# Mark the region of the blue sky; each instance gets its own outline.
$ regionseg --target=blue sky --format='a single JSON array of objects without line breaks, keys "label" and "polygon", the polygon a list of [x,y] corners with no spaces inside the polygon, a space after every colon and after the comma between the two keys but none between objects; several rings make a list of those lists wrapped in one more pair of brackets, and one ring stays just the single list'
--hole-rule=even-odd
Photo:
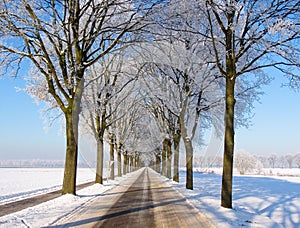
[{"label": "blue sky", "polygon": [[299,92],[292,91],[291,89],[282,86],[282,83],[286,83],[287,79],[275,73],[274,78],[275,78],[270,85],[264,87],[265,94],[261,98],[260,103],[256,103],[254,113],[255,115],[252,121],[253,125],[248,129],[237,129],[235,138],[236,142],[236,149],[244,149],[252,154],[261,155],[278,154],[276,155],[287,154],[291,154],[300,153],[300,94]]},{"label": "blue sky", "polygon": [[[0,159],[57,159],[62,160],[65,156],[65,139],[63,134],[59,130],[58,122],[50,129],[46,131],[40,112],[41,107],[34,103],[33,99],[23,92],[16,92],[15,87],[24,87],[24,81],[20,79],[2,78],[0,82]],[[297,93],[285,87],[281,87],[282,82],[284,81],[282,77],[276,76],[274,81],[264,89],[265,93],[261,98],[261,103],[256,103],[256,107],[254,111],[255,115],[252,121],[253,125],[248,129],[237,129],[235,138],[236,142],[236,149],[243,149],[253,154],[260,155],[279,154],[294,154],[300,151],[300,93]]]},{"label": "blue sky", "polygon": [[0,155],[0,159],[55,159],[64,160],[65,150],[65,141],[64,136],[59,130],[59,126],[56,125],[52,128],[46,131],[40,112],[40,107],[35,103],[33,99],[23,92],[16,92],[15,87],[24,87],[24,80],[18,79],[4,78],[6,79],[0,79]]}]

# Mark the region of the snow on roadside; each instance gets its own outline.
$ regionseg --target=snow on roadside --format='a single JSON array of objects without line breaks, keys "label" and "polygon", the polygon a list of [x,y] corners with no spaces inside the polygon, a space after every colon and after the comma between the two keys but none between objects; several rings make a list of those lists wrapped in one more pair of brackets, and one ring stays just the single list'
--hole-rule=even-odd
[{"label": "snow on roadside", "polygon": [[[238,227],[242,226],[247,227],[262,227],[266,228],[289,227],[287,228],[300,227],[300,199],[299,195],[300,189],[300,177],[274,177],[252,175],[234,176],[233,195],[233,205],[234,209],[225,209],[220,206],[221,175],[215,174],[205,174],[197,172],[194,173],[194,190],[185,190],[185,171],[180,171],[180,183],[173,182],[167,179],[165,180],[173,186],[192,204],[218,227],[225,228]],[[66,195],[44,203],[6,216],[0,217],[0,227],[33,227],[49,226],[59,219],[84,206],[95,197],[107,190],[118,184],[130,175],[134,175],[134,172],[113,181],[106,182],[104,185],[94,185],[77,192],[78,196]]]},{"label": "snow on roadside", "polygon": [[[63,180],[63,168],[0,168],[0,204],[4,204],[31,197],[53,191],[61,189]],[[88,182],[94,180],[95,176],[95,170],[88,168],[79,168],[77,172],[77,184]]]},{"label": "snow on roadside", "polygon": [[96,184],[78,191],[76,196],[68,194],[61,196],[57,198],[43,203],[36,206],[25,209],[15,213],[0,217],[0,228],[23,227],[33,227],[31,228],[50,226],[60,219],[66,216],[85,205],[96,197],[108,190],[119,184],[122,180],[127,179],[129,175],[133,175],[136,173],[131,173],[121,177],[117,177],[114,181],[110,180],[102,185]]},{"label": "snow on roadside", "polygon": [[192,204],[218,227],[257,227],[269,228],[286,227],[300,227],[300,199],[299,195],[300,189],[300,177],[293,178],[293,182],[276,178],[261,176],[235,176],[233,188],[233,205],[234,209],[225,209],[220,206],[221,193],[221,175],[213,174],[194,173],[194,191],[185,189],[185,172],[180,171],[180,183],[168,181],[174,187]]}]

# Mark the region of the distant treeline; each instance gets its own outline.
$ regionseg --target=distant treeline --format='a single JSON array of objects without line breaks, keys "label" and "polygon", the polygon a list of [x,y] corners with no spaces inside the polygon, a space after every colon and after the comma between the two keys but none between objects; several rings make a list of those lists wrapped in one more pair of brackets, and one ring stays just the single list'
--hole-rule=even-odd
[{"label": "distant treeline", "polygon": [[[0,160],[0,168],[64,168],[65,161],[63,160],[43,160],[35,159],[33,160]],[[79,168],[86,168],[91,167],[87,164],[82,162],[79,162],[78,165]]]}]

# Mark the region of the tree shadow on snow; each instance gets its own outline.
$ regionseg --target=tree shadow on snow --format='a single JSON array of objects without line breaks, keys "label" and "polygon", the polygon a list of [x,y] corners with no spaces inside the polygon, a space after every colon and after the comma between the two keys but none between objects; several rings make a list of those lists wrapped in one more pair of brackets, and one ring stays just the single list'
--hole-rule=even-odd
[{"label": "tree shadow on snow", "polygon": [[[217,200],[219,205],[221,201],[221,188],[222,176],[215,174],[204,174],[194,172],[194,188],[200,194],[193,194],[191,190],[188,200],[200,202],[200,206],[194,205],[199,209],[205,210],[212,214],[222,222],[222,218],[226,219],[235,224],[248,227],[254,222],[257,215],[268,217],[273,221],[285,227],[300,227],[300,184],[278,179],[267,177],[239,176],[234,176],[233,181],[233,206],[232,215],[228,216],[224,218],[224,213],[229,213],[230,209],[220,208],[217,209],[207,203],[211,200]],[[181,172],[181,179],[182,182],[178,187],[184,190],[184,181],[185,172]],[[271,227],[279,227],[275,225]]]}]

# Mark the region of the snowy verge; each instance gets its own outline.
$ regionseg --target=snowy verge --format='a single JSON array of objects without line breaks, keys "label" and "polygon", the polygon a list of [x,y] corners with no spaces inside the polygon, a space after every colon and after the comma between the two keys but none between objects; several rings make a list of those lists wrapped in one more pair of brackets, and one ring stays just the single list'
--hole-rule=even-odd
[{"label": "snowy verge", "polygon": [[50,226],[59,220],[69,215],[80,208],[84,206],[96,197],[102,194],[108,190],[119,184],[124,180],[130,176],[137,174],[134,172],[121,177],[118,177],[114,180],[110,180],[102,185],[96,184],[78,191],[76,196],[70,194],[64,195],[52,200],[43,203],[36,206],[25,209],[15,213],[0,217],[0,228],[23,227],[45,227]]},{"label": "snowy verge", "polygon": [[197,189],[191,190],[185,189],[185,184],[179,183],[172,181],[167,181],[172,187],[176,188],[179,193],[192,205],[201,213],[205,215],[216,227],[228,228],[237,227],[258,227],[262,228],[273,227],[271,228],[280,227],[284,227],[270,219],[266,217],[245,211],[240,210],[236,209],[227,209],[220,206],[220,200],[221,199],[207,196],[204,197],[200,195],[203,189]]},{"label": "snowy verge", "polygon": [[196,208],[218,227],[257,227],[266,228],[289,227],[300,227],[300,198],[298,197],[300,189],[300,177],[274,177],[276,178],[261,176],[234,176],[233,185],[233,209],[227,209],[220,206],[221,200],[221,188],[222,176],[215,174],[194,173],[194,190],[187,190],[185,187],[185,171],[180,171],[180,183],[165,179],[169,184],[175,188]]},{"label": "snowy verge", "polygon": [[[9,203],[39,195],[47,193],[58,190],[62,188],[63,176],[64,168],[0,168],[0,205]],[[91,181],[93,181],[95,176],[95,170],[88,168],[79,168],[77,172],[77,185]]]}]

